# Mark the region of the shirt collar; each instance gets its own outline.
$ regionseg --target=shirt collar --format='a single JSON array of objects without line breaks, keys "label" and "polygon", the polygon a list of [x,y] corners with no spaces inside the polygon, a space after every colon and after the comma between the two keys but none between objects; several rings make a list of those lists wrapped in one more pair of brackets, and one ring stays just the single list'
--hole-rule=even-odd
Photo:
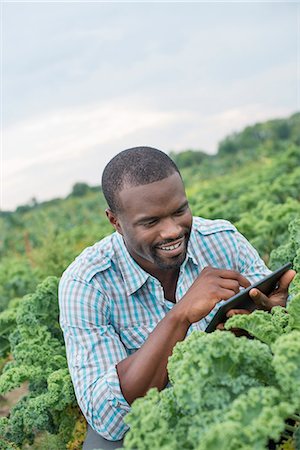
[{"label": "shirt collar", "polygon": [[[197,258],[196,247],[196,239],[194,227],[192,225],[192,228],[188,245],[187,249],[187,253],[185,262],[182,264],[185,264],[189,258],[192,259],[192,260],[195,265],[199,265],[199,258]],[[198,254],[199,252],[199,245],[198,247]]]},{"label": "shirt collar", "polygon": [[150,274],[143,270],[136,262],[129,253],[126,247],[122,236],[116,231],[116,237],[119,243],[118,248],[117,256],[118,260],[118,264],[123,278],[127,294],[130,295],[142,287],[150,276]]}]

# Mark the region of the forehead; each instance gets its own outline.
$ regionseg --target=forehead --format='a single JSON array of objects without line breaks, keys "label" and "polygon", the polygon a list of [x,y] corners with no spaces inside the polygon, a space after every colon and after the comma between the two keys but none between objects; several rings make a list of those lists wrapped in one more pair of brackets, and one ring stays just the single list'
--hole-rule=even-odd
[{"label": "forehead", "polygon": [[168,177],[158,181],[144,185],[134,186],[125,186],[119,193],[119,198],[122,210],[126,213],[149,215],[154,215],[155,210],[164,209],[171,207],[179,207],[186,199],[185,189],[181,178],[179,174],[176,172]]}]

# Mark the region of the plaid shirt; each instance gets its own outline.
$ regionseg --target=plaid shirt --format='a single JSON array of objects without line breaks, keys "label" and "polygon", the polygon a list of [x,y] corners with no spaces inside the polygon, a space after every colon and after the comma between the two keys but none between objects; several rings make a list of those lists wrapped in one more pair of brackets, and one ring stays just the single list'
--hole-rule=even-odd
[{"label": "plaid shirt", "polygon": [[[140,348],[151,332],[175,304],[164,298],[163,288],[158,280],[143,270],[130,256],[119,233],[114,233],[83,251],[63,274],[59,287],[60,323],[64,334],[69,368],[78,403],[91,426],[107,440],[120,440],[128,428],[122,419],[131,408],[122,394],[116,369],[116,364]],[[186,258],[181,267],[176,290],[176,301],[180,301],[196,278],[206,266],[238,270],[253,284],[269,272],[257,252],[232,224],[224,220],[208,220],[194,217]],[[208,316],[190,327],[188,333],[196,329],[204,330],[215,312],[216,307]]]}]

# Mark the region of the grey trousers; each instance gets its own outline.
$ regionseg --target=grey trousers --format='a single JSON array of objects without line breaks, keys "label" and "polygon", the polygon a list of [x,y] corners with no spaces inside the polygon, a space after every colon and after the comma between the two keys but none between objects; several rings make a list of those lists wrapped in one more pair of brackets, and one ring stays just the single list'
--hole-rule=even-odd
[{"label": "grey trousers", "polygon": [[85,441],[83,445],[82,450],[95,450],[97,449],[106,450],[121,449],[123,445],[123,439],[118,441],[109,441],[105,439],[101,436],[88,425],[87,433]]}]

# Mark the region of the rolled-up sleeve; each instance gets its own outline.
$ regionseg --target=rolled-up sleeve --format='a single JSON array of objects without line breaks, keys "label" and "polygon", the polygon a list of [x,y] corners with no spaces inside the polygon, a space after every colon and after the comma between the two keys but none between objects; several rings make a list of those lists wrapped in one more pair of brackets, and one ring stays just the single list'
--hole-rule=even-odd
[{"label": "rolled-up sleeve", "polygon": [[69,369],[78,403],[82,411],[92,428],[105,438],[109,440],[120,440],[128,429],[123,420],[130,408],[122,393],[116,368],[117,363],[128,356],[118,334],[110,322],[109,301],[104,294],[89,283],[65,274],[61,279],[59,287],[60,324],[64,334]]}]

